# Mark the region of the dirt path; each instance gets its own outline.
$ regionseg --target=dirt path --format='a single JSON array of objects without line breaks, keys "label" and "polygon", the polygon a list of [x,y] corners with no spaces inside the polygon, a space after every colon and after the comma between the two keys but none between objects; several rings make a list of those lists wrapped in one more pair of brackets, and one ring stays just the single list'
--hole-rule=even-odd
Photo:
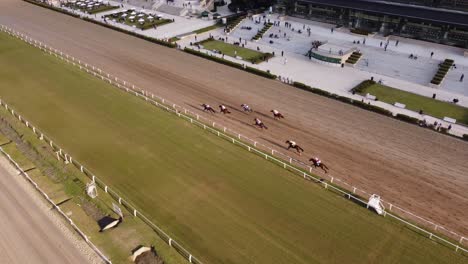
[{"label": "dirt path", "polygon": [[[459,233],[468,235],[468,143],[445,136],[331,100],[215,63],[153,44],[86,22],[16,0],[5,0],[0,2],[0,22],[43,42],[79,58],[183,106],[203,114],[199,109],[201,102],[217,106],[220,102],[237,108],[243,103],[251,105],[258,113],[246,115],[237,110],[228,116],[214,115],[210,117],[218,123],[224,124],[258,141],[285,152],[283,148],[285,139],[293,139],[306,149],[302,161],[317,154],[331,169],[332,174],[370,192],[382,195],[387,201],[392,202],[448,227]],[[251,126],[254,116],[258,116],[271,128],[264,133]],[[282,111],[287,119],[277,122],[264,115],[274,108]]]},{"label": "dirt path", "polygon": [[[34,264],[45,263],[74,263],[78,264],[91,263],[101,263],[89,247],[83,241],[79,241],[64,225],[52,211],[41,201],[36,192],[10,165],[2,155],[0,158],[0,216],[0,238],[0,263],[29,263]],[[88,260],[85,254],[90,256],[94,262]],[[81,251],[85,251],[84,255]]]}]

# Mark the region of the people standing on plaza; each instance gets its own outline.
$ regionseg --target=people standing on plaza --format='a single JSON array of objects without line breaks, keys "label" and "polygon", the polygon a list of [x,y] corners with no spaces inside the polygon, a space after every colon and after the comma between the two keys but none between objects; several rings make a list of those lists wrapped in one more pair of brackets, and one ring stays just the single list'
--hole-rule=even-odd
[{"label": "people standing on plaza", "polygon": [[431,59],[432,58],[434,54],[433,50],[430,55]]},{"label": "people standing on plaza", "polygon": [[462,74],[460,78],[460,82],[463,82],[464,78],[464,74]]},{"label": "people standing on plaza", "polygon": [[282,58],[284,55],[284,51],[282,51],[281,54]]},{"label": "people standing on plaza", "polygon": [[381,48],[383,44],[383,43],[381,40],[380,45]]},{"label": "people standing on plaza", "polygon": [[397,40],[395,44],[395,46],[398,46],[399,44],[399,40]]},{"label": "people standing on plaza", "polygon": [[331,31],[332,35],[334,32],[334,28],[332,26]]}]

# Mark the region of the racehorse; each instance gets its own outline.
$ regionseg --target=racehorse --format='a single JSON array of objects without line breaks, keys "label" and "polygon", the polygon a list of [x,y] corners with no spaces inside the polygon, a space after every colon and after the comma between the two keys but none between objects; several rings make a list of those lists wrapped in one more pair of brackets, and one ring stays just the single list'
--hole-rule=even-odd
[{"label": "racehorse", "polygon": [[328,173],[329,168],[319,159],[316,157],[312,158],[308,161],[312,161],[315,168],[319,167],[320,168],[326,173]]},{"label": "racehorse", "polygon": [[253,112],[253,111],[250,107],[250,106],[246,104],[242,104],[241,107],[243,108],[244,112]]},{"label": "racehorse", "polygon": [[202,104],[203,110],[203,111],[207,112],[206,111],[214,113],[216,113],[216,112],[210,105],[206,104]]},{"label": "racehorse", "polygon": [[275,121],[276,120],[278,120],[285,117],[279,112],[280,111],[274,110],[269,111],[272,112],[274,116]]},{"label": "racehorse", "polygon": [[219,105],[220,111],[220,112],[224,114],[228,114],[232,113],[227,109],[227,107],[223,105]]},{"label": "racehorse", "polygon": [[268,129],[265,125],[260,119],[256,118],[254,119],[255,123],[254,125],[255,125],[261,128],[262,129]]},{"label": "racehorse", "polygon": [[304,151],[304,149],[303,149],[299,146],[296,144],[296,142],[289,140],[286,141],[286,142],[288,145],[287,151],[288,150],[291,148],[295,149],[300,156],[302,151],[303,153]]}]

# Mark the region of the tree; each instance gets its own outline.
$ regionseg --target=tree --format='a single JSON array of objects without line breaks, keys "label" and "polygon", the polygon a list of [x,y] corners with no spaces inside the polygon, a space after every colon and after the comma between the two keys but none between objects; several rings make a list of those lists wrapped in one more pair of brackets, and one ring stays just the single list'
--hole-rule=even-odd
[{"label": "tree", "polygon": [[245,11],[253,9],[264,8],[270,7],[276,3],[276,0],[232,0],[228,7],[229,7],[230,10],[234,12],[239,10],[240,11]]}]

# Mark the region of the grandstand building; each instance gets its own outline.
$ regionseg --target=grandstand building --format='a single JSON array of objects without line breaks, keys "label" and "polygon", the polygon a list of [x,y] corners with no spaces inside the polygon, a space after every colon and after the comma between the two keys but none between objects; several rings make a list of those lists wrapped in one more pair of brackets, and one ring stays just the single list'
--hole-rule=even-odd
[{"label": "grandstand building", "polygon": [[298,0],[296,1],[283,1],[286,5],[289,15],[340,25],[361,31],[376,32],[386,35],[396,35],[440,43],[468,48],[468,0],[395,0],[391,1],[373,0]]}]

